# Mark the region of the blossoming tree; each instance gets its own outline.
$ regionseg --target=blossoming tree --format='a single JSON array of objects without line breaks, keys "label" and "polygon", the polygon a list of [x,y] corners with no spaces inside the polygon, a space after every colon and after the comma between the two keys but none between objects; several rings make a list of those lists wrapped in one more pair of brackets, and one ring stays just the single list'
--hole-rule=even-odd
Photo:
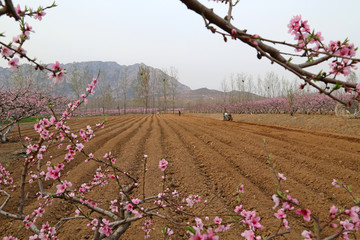
[{"label": "blossoming tree", "polygon": [[16,123],[23,119],[38,115],[42,113],[45,114],[45,113],[49,114],[48,105],[56,105],[56,103],[60,103],[60,97],[53,97],[45,91],[35,90],[29,85],[25,87],[0,88],[0,132],[1,142],[5,142],[8,135]]}]

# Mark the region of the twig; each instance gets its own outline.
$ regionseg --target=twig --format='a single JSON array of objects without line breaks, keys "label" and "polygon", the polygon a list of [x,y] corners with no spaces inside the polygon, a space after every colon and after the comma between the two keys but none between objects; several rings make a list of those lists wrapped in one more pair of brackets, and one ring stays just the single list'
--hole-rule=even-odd
[{"label": "twig", "polygon": [[267,147],[266,140],[264,140],[264,146],[266,155],[268,159],[269,164],[276,179],[278,183],[279,189],[282,193],[283,192],[281,184],[280,178],[276,173],[274,164],[273,164],[269,153],[268,152]]},{"label": "twig", "polygon": [[18,132],[20,141],[23,147],[26,148],[26,146],[23,141],[21,134],[20,125],[19,121],[17,121]]},{"label": "twig", "polygon": [[[260,48],[257,48],[259,52],[261,52],[262,55],[282,66],[293,73],[301,79],[302,79],[306,82],[312,86],[317,89],[322,93],[328,96],[338,102],[342,103],[343,105],[347,105],[347,103],[330,93],[324,90],[315,84],[311,81],[312,77],[310,76],[314,75],[310,73],[303,70],[297,65],[289,63],[285,63],[278,60],[278,59],[271,56],[265,51]],[[323,78],[323,77],[315,80],[319,80],[325,83],[337,84],[341,84],[341,86],[345,86],[350,84],[342,81],[337,81],[333,79],[327,78]],[[354,86],[348,86],[355,88],[355,83]],[[291,67],[288,66],[290,65]]]},{"label": "twig", "polygon": [[220,195],[222,191],[218,191],[220,192],[216,194],[207,202],[208,203],[197,212],[199,212],[203,211],[214,199]]},{"label": "twig", "polygon": [[[95,211],[96,212],[100,213],[109,217],[115,220],[119,220],[119,217],[111,212],[101,208],[94,206],[90,203],[83,201],[76,197],[71,198],[65,197],[62,193],[62,195],[53,194],[54,199],[55,198],[58,198],[63,199],[69,201],[73,201],[87,207],[88,208]],[[45,194],[50,195],[49,193],[45,193]]]},{"label": "twig", "polygon": [[331,236],[324,239],[325,240],[330,240],[335,239],[339,236],[344,232],[346,231],[344,229],[339,232]]},{"label": "twig", "polygon": [[233,8],[232,0],[229,0],[229,5],[227,19],[226,20],[230,23],[232,16],[232,6]]},{"label": "twig", "polygon": [[276,237],[285,235],[286,234],[290,233],[290,230],[287,230],[287,231],[279,233],[273,235],[268,238],[265,239],[268,240],[269,240]]},{"label": "twig", "polygon": [[88,219],[88,217],[82,216],[78,216],[76,217],[61,218],[59,221],[60,222],[57,222],[54,226],[56,229],[59,224],[60,226],[58,227],[61,227],[62,226],[64,222],[71,220],[78,219]]},{"label": "twig", "polygon": [[1,206],[0,205],[0,210],[2,210],[5,206],[11,197],[12,196],[5,191],[4,190],[0,190],[0,192],[4,193],[7,197]]},{"label": "twig", "polygon": [[143,190],[142,188],[143,192],[143,199],[145,199],[145,184],[146,174],[147,168],[146,170],[147,166],[147,156],[145,157],[144,155],[144,162],[143,169],[144,167],[143,172]]}]

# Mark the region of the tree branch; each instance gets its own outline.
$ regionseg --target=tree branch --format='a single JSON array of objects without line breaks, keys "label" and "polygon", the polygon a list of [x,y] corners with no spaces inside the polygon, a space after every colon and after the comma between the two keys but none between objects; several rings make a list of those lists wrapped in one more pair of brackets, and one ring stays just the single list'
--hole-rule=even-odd
[{"label": "tree branch", "polygon": [[[339,84],[344,87],[355,89],[357,84],[341,81],[334,78],[322,77],[314,77],[318,75],[304,70],[303,68],[310,67],[314,65],[318,64],[331,58],[331,54],[323,53],[328,55],[311,62],[300,64],[294,64],[287,61],[278,49],[268,45],[258,39],[255,39],[245,31],[238,29],[226,20],[222,18],[215,14],[213,10],[208,8],[200,3],[196,0],[179,0],[182,2],[190,9],[194,11],[204,18],[209,21],[208,25],[210,24],[214,24],[232,36],[239,39],[239,40],[255,49],[270,60],[282,66],[313,86],[316,84],[311,84],[311,79],[317,80],[327,84]],[[319,91],[324,93],[336,100],[344,104],[347,104],[335,97],[331,93],[333,92],[327,92],[318,87]],[[236,34],[232,34],[232,30],[236,30]],[[295,47],[295,46],[289,44],[290,46]],[[210,29],[212,27],[207,27]]]},{"label": "tree branch", "polygon": [[5,191],[4,190],[0,190],[0,192],[4,193],[7,197],[1,206],[0,205],[0,210],[2,210],[5,206],[11,197],[12,196]]},{"label": "tree branch", "polygon": [[307,62],[300,64],[299,65],[300,68],[305,68],[313,66],[323,62],[326,61],[332,57],[333,56],[324,56],[322,57],[317,59],[313,61]]},{"label": "tree branch", "polygon": [[10,217],[12,218],[21,220],[22,218],[17,215],[13,214],[7,212],[2,210],[10,199],[11,197],[12,196],[5,191],[4,190],[0,190],[0,192],[4,193],[7,197],[3,203],[0,208],[0,214],[5,216]]},{"label": "tree branch", "polygon": [[0,16],[6,14],[8,14],[14,17],[17,21],[20,20],[20,16],[17,13],[15,9],[11,0],[5,0],[5,5],[4,7],[0,9]]},{"label": "tree branch", "polygon": [[324,239],[325,240],[330,240],[335,239],[340,236],[343,232],[345,232],[344,228],[343,230],[342,230],[339,232],[335,234]]},{"label": "tree branch", "polygon": [[57,227],[57,226],[61,224],[61,225],[65,222],[70,220],[79,219],[87,219],[87,217],[83,216],[78,216],[76,217],[61,218],[59,221],[60,222],[57,222],[54,226],[56,229]]},{"label": "tree branch", "polygon": [[[0,190],[0,192],[4,193],[7,197],[7,198],[1,206],[0,209],[0,214],[5,216],[11,218],[18,220],[23,220],[25,219],[24,215],[16,215],[2,210],[5,206],[11,197],[12,196],[5,191],[4,190]],[[37,234],[41,233],[40,232],[40,231],[33,223],[29,226],[31,231]]]},{"label": "tree branch", "polygon": [[269,240],[276,237],[285,235],[286,234],[290,233],[290,230],[287,230],[287,231],[275,234],[265,239],[268,240]]},{"label": "tree branch", "polygon": [[[116,215],[111,212],[101,208],[93,206],[92,204],[82,201],[79,198],[75,197],[71,198],[65,197],[62,193],[62,195],[53,194],[54,199],[55,198],[60,198],[69,201],[73,201],[87,207],[88,208],[95,211],[96,212],[100,213],[109,217],[117,221],[121,219]],[[50,195],[50,193],[44,192],[43,193],[43,194]]]}]

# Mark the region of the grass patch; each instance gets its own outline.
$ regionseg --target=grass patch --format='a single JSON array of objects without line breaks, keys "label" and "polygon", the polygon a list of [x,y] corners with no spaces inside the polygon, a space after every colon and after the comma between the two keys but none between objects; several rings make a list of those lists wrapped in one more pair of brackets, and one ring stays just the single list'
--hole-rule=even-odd
[{"label": "grass patch", "polygon": [[[30,118],[26,118],[19,121],[21,123],[32,122],[36,122],[40,120],[41,119],[43,118],[35,117],[28,117]],[[8,121],[3,122],[6,124],[7,124],[10,122]]]},{"label": "grass patch", "polygon": [[31,118],[27,118],[20,120],[20,123],[31,122],[37,122],[41,119],[43,118],[35,117],[29,117]]}]

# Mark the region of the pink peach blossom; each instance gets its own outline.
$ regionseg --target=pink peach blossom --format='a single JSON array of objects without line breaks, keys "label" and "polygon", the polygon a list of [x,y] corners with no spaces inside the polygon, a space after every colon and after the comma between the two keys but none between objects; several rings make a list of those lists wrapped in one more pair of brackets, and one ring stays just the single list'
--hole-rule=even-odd
[{"label": "pink peach blossom", "polygon": [[294,212],[297,214],[302,215],[305,221],[310,221],[311,217],[311,211],[307,209],[299,209]]},{"label": "pink peach blossom", "polygon": [[20,66],[18,65],[19,59],[18,58],[14,58],[12,59],[8,62],[8,64],[11,68],[13,71]]},{"label": "pink peach blossom", "polygon": [[302,236],[307,240],[311,240],[312,238],[311,231],[304,230],[301,235]]},{"label": "pink peach blossom", "polygon": [[40,21],[42,20],[42,17],[46,15],[46,12],[42,11],[39,11],[38,13],[37,11],[34,17],[34,19],[36,19]]},{"label": "pink peach blossom", "polygon": [[279,178],[285,181],[286,180],[286,176],[285,178],[284,174],[280,173],[278,173]]},{"label": "pink peach blossom", "polygon": [[167,167],[168,163],[165,159],[162,159],[159,163],[158,167],[162,170],[160,171],[165,171]]}]

